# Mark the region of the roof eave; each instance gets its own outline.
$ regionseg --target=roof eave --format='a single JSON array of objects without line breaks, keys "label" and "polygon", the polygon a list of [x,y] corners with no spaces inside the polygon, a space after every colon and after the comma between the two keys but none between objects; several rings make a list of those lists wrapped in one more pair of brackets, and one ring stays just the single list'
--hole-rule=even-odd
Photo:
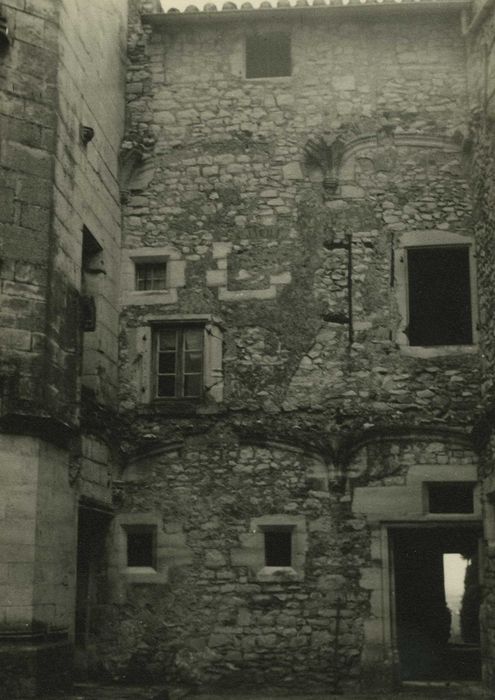
[{"label": "roof eave", "polygon": [[384,14],[435,13],[459,13],[463,10],[468,10],[472,5],[471,0],[384,0],[380,4],[376,0],[366,1],[350,4],[334,4],[327,6],[289,7],[244,10],[240,9],[230,9],[214,11],[170,11],[163,13],[144,14],[142,18],[145,23],[158,28],[177,24],[239,22],[278,19],[282,18],[289,20],[306,18],[317,19],[326,16],[338,15],[345,16],[366,16]]}]

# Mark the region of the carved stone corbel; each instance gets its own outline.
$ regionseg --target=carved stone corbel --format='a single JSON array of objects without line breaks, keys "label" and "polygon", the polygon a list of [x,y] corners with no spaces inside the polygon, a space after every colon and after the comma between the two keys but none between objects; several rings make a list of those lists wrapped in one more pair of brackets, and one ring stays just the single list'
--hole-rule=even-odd
[{"label": "carved stone corbel", "polygon": [[346,144],[340,135],[330,137],[326,136],[320,136],[316,138],[310,138],[304,146],[304,151],[306,163],[311,167],[319,168],[323,175],[323,187],[330,192],[335,192],[337,188],[339,179],[339,171]]}]

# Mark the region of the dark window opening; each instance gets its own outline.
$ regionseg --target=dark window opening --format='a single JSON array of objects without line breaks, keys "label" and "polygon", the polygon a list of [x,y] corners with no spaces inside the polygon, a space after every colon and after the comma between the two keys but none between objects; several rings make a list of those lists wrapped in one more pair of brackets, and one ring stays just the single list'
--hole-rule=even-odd
[{"label": "dark window opening", "polygon": [[287,529],[264,530],[265,562],[265,566],[280,567],[290,567],[292,564],[292,530]]},{"label": "dark window opening", "polygon": [[204,345],[204,328],[200,326],[165,327],[157,331],[156,338],[156,398],[201,398],[203,385]]},{"label": "dark window opening", "polygon": [[144,263],[136,264],[135,268],[136,272],[136,288],[138,291],[159,290],[165,289],[167,286],[166,282],[167,266],[166,262],[161,262],[159,263]]},{"label": "dark window opening", "polygon": [[86,295],[82,295],[80,300],[81,318],[81,329],[85,332],[94,332],[96,329],[96,304],[93,296]]},{"label": "dark window opening", "polygon": [[93,235],[86,226],[83,226],[82,257],[80,314],[81,330],[84,332],[94,332],[96,329],[97,318],[95,297],[98,292],[98,278],[105,273],[103,262],[103,249]]},{"label": "dark window opening", "polygon": [[431,346],[469,344],[473,343],[472,328],[469,257],[469,250],[467,246],[444,246],[438,247],[412,248],[408,250],[407,264],[408,270],[409,323],[407,332],[410,346]]},{"label": "dark window opening", "polygon": [[103,249],[91,232],[86,226],[83,226],[82,260],[82,269],[86,272],[94,272],[94,264],[98,259]]},{"label": "dark window opening", "polygon": [[263,34],[255,34],[246,37],[246,78],[278,77],[291,76],[291,44],[289,35],[281,32],[274,32]]},{"label": "dark window opening", "polygon": [[153,528],[148,528],[141,527],[137,528],[127,528],[127,567],[148,567],[155,568],[155,532]]},{"label": "dark window opening", "polygon": [[428,485],[428,508],[430,513],[460,513],[468,514],[474,512],[473,490],[475,486],[471,483],[441,483]]}]

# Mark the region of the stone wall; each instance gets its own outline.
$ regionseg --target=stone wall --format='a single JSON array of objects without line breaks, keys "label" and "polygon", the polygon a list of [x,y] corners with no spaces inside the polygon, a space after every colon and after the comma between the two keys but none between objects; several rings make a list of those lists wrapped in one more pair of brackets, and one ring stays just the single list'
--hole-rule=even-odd
[{"label": "stone wall", "polygon": [[0,193],[2,308],[0,323],[2,327],[2,392],[3,412],[22,410],[40,411],[46,399],[44,383],[40,380],[46,368],[47,350],[46,320],[48,311],[47,298],[52,200],[52,180],[56,127],[57,26],[58,16],[57,3],[48,1],[43,3],[3,3],[2,9],[8,24],[12,44],[0,57],[1,130]]},{"label": "stone wall", "polygon": [[[2,306],[4,411],[44,413],[50,412],[65,422],[75,422],[78,413],[80,360],[82,350],[80,292],[96,295],[98,329],[84,338],[84,382],[97,393],[100,400],[109,400],[116,385],[117,284],[120,237],[119,187],[117,181],[117,163],[124,122],[123,85],[123,56],[126,32],[126,3],[122,0],[92,5],[91,13],[82,3],[47,2],[6,3],[2,5],[13,43],[1,55],[2,125],[2,223]],[[98,274],[91,275],[85,292],[82,269],[83,224],[88,228],[104,250],[97,262]],[[80,125],[92,126],[96,136],[86,147],[80,137]]]},{"label": "stone wall", "polygon": [[[472,163],[472,181],[474,224],[476,233],[480,295],[480,323],[483,330],[481,341],[483,353],[483,392],[487,405],[493,402],[493,386],[495,350],[493,346],[493,257],[494,253],[493,190],[494,148],[491,129],[495,113],[492,94],[495,81],[493,65],[493,48],[490,43],[494,33],[493,12],[488,11],[484,23],[473,25],[467,37],[469,49],[469,82],[471,117],[469,140],[465,147],[471,149]],[[485,3],[485,13],[489,8],[489,3]]]},{"label": "stone wall", "polygon": [[2,497],[1,520],[2,541],[0,548],[1,571],[0,602],[1,609],[0,630],[1,687],[5,697],[33,697],[42,689],[66,688],[70,682],[71,660],[68,634],[73,622],[73,598],[75,594],[75,565],[74,536],[75,506],[69,483],[66,452],[35,438],[3,435],[0,441],[2,456]]},{"label": "stone wall", "polygon": [[[246,25],[222,18],[205,22],[200,15],[155,17],[143,28],[135,8],[130,15],[126,168],[121,333],[121,415],[127,427],[123,447],[129,458],[122,483],[113,483],[120,514],[111,536],[111,589],[102,608],[98,663],[113,677],[137,678],[141,674],[200,685],[255,683],[357,686],[364,663],[388,668],[382,687],[393,680],[393,652],[375,603],[382,594],[371,559],[378,555],[368,523],[381,516],[359,509],[363,493],[374,490],[381,505],[401,485],[421,522],[425,511],[418,493],[427,477],[412,468],[428,464],[446,479],[473,478],[477,467],[468,435],[480,403],[478,346],[414,348],[405,340],[404,249],[409,245],[474,243],[468,175],[462,141],[468,119],[464,48],[458,14],[390,15],[382,8],[363,18],[345,11],[291,22],[289,9],[273,24],[256,11]],[[153,323],[207,318],[223,348],[222,392],[195,405],[153,402],[150,387]],[[243,76],[245,26],[292,31],[293,77],[247,81]],[[258,527],[280,517],[301,533],[306,564],[288,580],[263,580]],[[156,530],[156,573],[126,571],[125,528],[139,523]],[[167,258],[171,269],[167,290],[146,296],[134,290],[133,262],[154,254]],[[368,457],[353,457],[354,446],[370,442]],[[337,139],[343,146],[340,160],[330,149]],[[372,446],[381,436],[389,447]],[[331,173],[327,161],[339,160]]]},{"label": "stone wall", "polygon": [[[306,22],[293,33],[294,78],[246,80],[241,77],[242,32],[239,28],[189,27],[160,35],[157,30],[146,49],[141,35],[133,46],[128,88],[130,117],[129,138],[140,139],[148,151],[130,183],[131,195],[125,209],[125,250],[171,247],[185,264],[185,285],[151,304],[134,299],[123,313],[124,348],[128,345],[126,328],[140,327],[149,314],[217,313],[225,326],[224,405],[275,412],[305,409],[340,411],[371,423],[385,416],[401,420],[448,420],[465,412],[467,418],[477,403],[477,358],[457,353],[411,360],[396,343],[400,322],[396,263],[389,258],[404,232],[430,231],[432,237],[455,232],[470,236],[470,203],[461,154],[453,136],[465,121],[464,57],[456,19],[443,18],[441,27],[416,18],[406,25],[395,19],[365,22],[368,40],[364,46],[356,39],[364,26],[357,20],[317,27]],[[341,185],[334,195],[325,194],[320,171],[306,163],[303,149],[308,140],[338,132],[348,145],[342,166]],[[123,400],[126,406],[139,401],[140,387],[133,383],[136,353],[123,354]]]},{"label": "stone wall", "polygon": [[[330,457],[281,444],[240,443],[236,434],[218,427],[157,454],[142,455],[129,463],[121,482],[115,484],[115,498],[119,511],[109,543],[110,588],[102,591],[97,611],[95,669],[117,680],[139,681],[145,678],[196,687],[282,686],[346,690],[371,682],[377,687],[389,688],[397,672],[391,629],[388,575],[388,545],[381,522],[433,523],[423,503],[426,482],[475,481],[477,460],[465,438],[437,433],[372,440],[353,451],[344,474]],[[293,569],[275,572],[265,568],[262,533],[264,525],[294,526],[296,538]],[[154,571],[127,567],[125,528],[141,524],[156,527],[156,559]],[[479,522],[479,504],[474,514],[464,518],[464,524]]]},{"label": "stone wall", "polygon": [[[37,411],[51,409],[66,418],[76,418],[78,357],[81,352],[79,298],[81,287],[81,254],[83,223],[90,229],[105,251],[105,274],[98,277],[98,333],[85,337],[85,373],[92,388],[109,395],[116,382],[115,362],[117,301],[115,295],[120,224],[118,186],[116,180],[118,151],[123,127],[122,76],[122,50],[125,40],[126,19],[124,2],[106,3],[103,16],[95,5],[90,17],[81,22],[79,4],[61,5],[49,2],[41,4],[30,3],[22,10],[7,3],[3,6],[14,42],[2,57],[3,78],[2,155],[2,219],[2,284],[5,334],[4,357],[6,390],[13,408],[37,404]],[[96,130],[96,140],[86,148],[80,142],[79,127],[86,122]],[[50,274],[50,296],[45,289]]]},{"label": "stone wall", "polygon": [[493,598],[494,552],[493,525],[494,519],[494,473],[493,432],[495,360],[495,348],[493,344],[494,302],[493,290],[494,278],[494,223],[495,191],[494,187],[495,165],[495,146],[493,136],[493,128],[495,117],[494,91],[495,87],[494,53],[495,17],[491,2],[478,3],[467,25],[468,59],[471,117],[471,128],[466,146],[472,158],[472,184],[474,225],[476,233],[480,300],[481,345],[483,364],[482,388],[483,410],[478,430],[482,452],[480,476],[482,480],[484,496],[484,517],[486,542],[484,599],[482,605],[482,636],[487,646],[484,668],[485,679],[491,688],[495,687],[495,671],[493,661],[495,650],[493,632],[495,609]]},{"label": "stone wall", "polygon": [[[189,440],[178,450],[140,460],[131,466],[117,492],[121,521],[129,522],[130,513],[138,523],[149,512],[156,514],[158,527],[156,581],[145,584],[117,560],[113,572],[112,603],[102,610],[99,655],[112,675],[135,680],[152,677],[195,685],[215,685],[218,681],[236,688],[252,684],[332,687],[333,683],[356,681],[362,634],[362,616],[368,605],[368,596],[359,586],[359,569],[368,561],[366,523],[352,515],[334,487],[328,488],[327,468],[320,457],[282,446],[239,445],[235,436],[224,431]],[[299,559],[292,572],[269,573],[264,567],[262,524],[292,523],[301,536]]]},{"label": "stone wall", "polygon": [[[108,437],[101,425],[84,428],[92,433],[82,438],[78,433],[81,410],[81,383],[91,390],[92,402],[88,413],[94,418],[98,405],[111,403],[116,387],[120,229],[120,201],[118,179],[118,157],[124,122],[124,54],[128,11],[124,0],[91,2],[38,0],[2,3],[1,14],[6,18],[11,41],[0,54],[0,206],[1,310],[0,318],[1,438],[0,445],[4,475],[2,494],[2,594],[0,604],[0,652],[2,656],[2,688],[10,697],[27,696],[65,686],[70,679],[71,645],[73,641],[76,565],[77,497],[109,503],[113,459],[104,441]],[[93,295],[96,303],[96,328],[83,334],[81,297]],[[94,138],[84,145],[80,126],[94,128]],[[85,250],[84,230],[91,251]],[[67,667],[62,674],[57,664]]]},{"label": "stone wall", "polygon": [[[101,1],[92,3],[74,2],[64,4],[60,16],[59,38],[60,62],[58,73],[58,132],[55,171],[54,235],[57,242],[54,256],[56,285],[67,286],[77,292],[95,297],[96,329],[83,334],[82,343],[82,378],[83,384],[94,392],[99,402],[110,403],[115,395],[116,383],[119,254],[120,248],[120,195],[118,179],[118,159],[124,124],[124,56],[127,26],[126,2],[122,0]],[[83,227],[88,229],[101,248],[101,253],[93,254],[83,266]],[[94,130],[94,138],[86,145],[81,141],[80,126],[87,126]],[[74,351],[62,327],[56,330],[68,343],[65,352]],[[62,309],[58,306],[55,318],[60,319]]]}]

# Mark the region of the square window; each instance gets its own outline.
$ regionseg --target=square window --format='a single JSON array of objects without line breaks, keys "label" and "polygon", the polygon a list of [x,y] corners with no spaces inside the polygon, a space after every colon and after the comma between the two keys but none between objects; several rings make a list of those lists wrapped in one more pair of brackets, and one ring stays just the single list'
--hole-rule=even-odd
[{"label": "square window", "polygon": [[146,526],[126,526],[127,544],[127,567],[142,567],[155,568],[156,531],[154,527]]},{"label": "square window", "polygon": [[428,512],[438,514],[450,514],[454,513],[465,514],[470,514],[474,512],[474,501],[473,496],[474,484],[467,482],[452,482],[448,483],[432,483],[428,484]]},{"label": "square window", "polygon": [[291,75],[291,46],[290,35],[282,32],[268,32],[270,33],[254,34],[246,36],[246,78],[282,77]]},{"label": "square window", "polygon": [[408,303],[408,328],[407,333],[410,346],[432,346],[473,344],[469,250],[469,246],[457,246],[434,246],[411,248],[407,249]]},{"label": "square window", "polygon": [[136,291],[142,291],[161,290],[167,288],[167,266],[166,262],[159,262],[154,263],[135,263],[135,271]]},{"label": "square window", "polygon": [[172,399],[178,398],[191,399],[202,398],[204,382],[204,325],[194,325],[168,326],[155,329],[155,398]]},{"label": "square window", "polygon": [[292,567],[292,528],[281,528],[272,528],[264,530],[264,541],[265,565],[269,567]]}]

